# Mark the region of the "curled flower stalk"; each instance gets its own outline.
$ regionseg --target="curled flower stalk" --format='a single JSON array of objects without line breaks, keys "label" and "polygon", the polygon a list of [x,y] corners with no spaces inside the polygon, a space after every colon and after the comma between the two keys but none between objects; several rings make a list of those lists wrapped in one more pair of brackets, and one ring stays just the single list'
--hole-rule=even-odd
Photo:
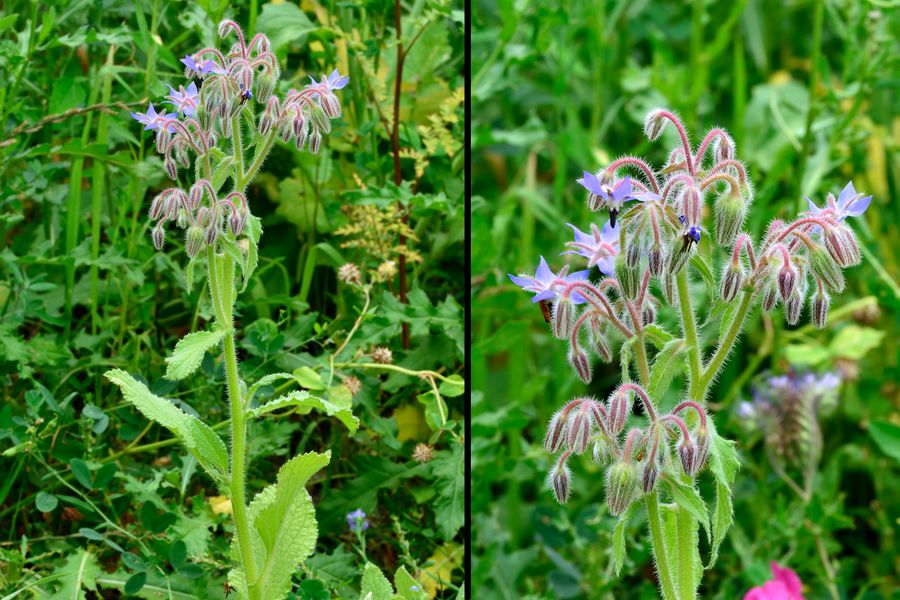
[{"label": "curled flower stalk", "polygon": [[[542,257],[534,275],[509,275],[513,283],[534,295],[531,301],[540,303],[554,336],[567,344],[570,362],[580,380],[591,382],[591,353],[605,362],[612,361],[611,341],[623,337],[623,383],[604,401],[582,396],[571,401],[551,418],[545,439],[546,451],[559,455],[547,479],[558,502],[566,503],[572,491],[570,463],[591,448],[594,461],[606,468],[606,496],[609,513],[627,521],[636,505],[645,505],[661,593],[666,600],[695,599],[702,574],[698,529],[705,529],[712,549],[707,568],[714,563],[731,521],[731,489],[739,466],[733,442],[720,436],[705,403],[713,383],[734,347],[752,307],[760,304],[765,311],[781,310],[789,326],[799,322],[807,305],[815,327],[826,327],[829,308],[844,287],[843,270],[860,262],[860,251],[847,217],[860,217],[872,201],[848,184],[836,198],[829,193],[822,207],[808,199],[809,209],[789,222],[774,220],[758,243],[743,227],[753,202],[753,186],[729,133],[719,127],[709,131],[695,148],[678,116],[661,108],[648,114],[643,131],[655,142],[668,127],[676,130],[678,141],[660,170],[636,157],[624,156],[593,173],[586,171],[577,181],[587,192],[587,204],[606,224],[588,224],[587,232],[570,223],[574,236],[567,249],[586,270],[565,264],[556,274]],[[724,332],[711,354],[702,346],[703,333],[692,302],[700,290],[717,291],[707,304],[715,315],[722,315]],[[667,382],[681,371],[686,377],[686,397],[666,414],[657,409]],[[679,332],[669,332],[657,319],[659,306],[669,303],[679,316]],[[708,467],[714,482],[715,497],[708,511],[696,483]],[[628,427],[633,405],[639,405],[643,425]],[[614,547],[624,547],[624,522],[616,528]],[[691,286],[691,275],[695,273],[706,279],[706,286]],[[721,269],[708,264],[708,255],[723,257]],[[616,572],[622,567],[622,552],[613,552]],[[653,325],[653,345],[648,345],[648,326]],[[628,381],[634,369],[638,382]]]},{"label": "curled flower stalk", "polygon": [[[289,595],[293,571],[314,550],[316,537],[315,510],[305,486],[310,477],[329,462],[330,454],[310,452],[291,459],[280,469],[277,480],[248,503],[246,498],[247,438],[248,420],[282,408],[323,408],[322,401],[297,390],[259,406],[253,400],[257,388],[280,379],[297,385],[296,377],[288,373],[269,375],[250,386],[240,378],[236,350],[234,311],[237,294],[245,289],[258,263],[258,246],[262,233],[261,220],[253,215],[246,191],[278,137],[316,155],[342,108],[337,93],[349,80],[336,71],[299,89],[277,90],[281,72],[267,36],[258,34],[248,41],[237,23],[226,19],[218,27],[219,35],[233,45],[226,51],[206,47],[181,59],[188,83],[170,87],[165,103],[174,111],[158,110],[151,103],[145,112],[131,115],[154,134],[156,148],[163,157],[166,172],[175,183],[157,194],[150,204],[151,238],[155,248],[162,251],[169,231],[181,230],[189,263],[186,269],[187,286],[192,287],[195,267],[205,268],[215,322],[212,330],[190,333],[178,343],[167,361],[166,379],[183,380],[196,370],[206,352],[222,348],[231,427],[231,450],[209,426],[155,395],[134,377],[116,369],[106,375],[144,415],[175,432],[232,503],[235,529],[229,582],[244,599],[275,600]],[[342,420],[353,433],[357,421],[351,414]]]}]

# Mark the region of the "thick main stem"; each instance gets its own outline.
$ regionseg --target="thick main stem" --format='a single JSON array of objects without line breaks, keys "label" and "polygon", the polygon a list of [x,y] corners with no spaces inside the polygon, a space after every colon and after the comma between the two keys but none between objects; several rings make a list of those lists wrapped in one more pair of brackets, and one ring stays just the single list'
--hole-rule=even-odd
[{"label": "thick main stem", "polygon": [[659,502],[658,491],[655,489],[646,496],[646,503],[651,535],[652,547],[664,600],[677,600],[676,592],[674,587],[668,562],[662,530],[661,517],[659,509]]},{"label": "thick main stem", "polygon": [[682,324],[685,340],[688,345],[690,378],[689,385],[689,398],[701,403],[705,394],[705,388],[702,384],[701,377],[701,360],[699,343],[695,319],[692,309],[686,268],[682,269],[676,277],[676,280]]},{"label": "thick main stem", "polygon": [[679,600],[691,600],[696,598],[696,586],[695,582],[696,572],[696,547],[693,534],[693,518],[687,510],[678,506],[676,527],[678,542],[678,572]]}]

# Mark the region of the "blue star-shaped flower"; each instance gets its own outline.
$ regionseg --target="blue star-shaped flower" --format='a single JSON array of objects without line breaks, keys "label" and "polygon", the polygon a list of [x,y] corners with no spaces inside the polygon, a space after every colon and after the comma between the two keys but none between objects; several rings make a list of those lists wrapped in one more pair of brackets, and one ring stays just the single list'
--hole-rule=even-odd
[{"label": "blue star-shaped flower", "polygon": [[187,89],[180,85],[178,92],[169,85],[170,92],[167,103],[171,105],[179,112],[189,117],[193,116],[199,104],[199,92],[195,83],[191,82]]},{"label": "blue star-shaped flower", "polygon": [[141,113],[131,112],[131,117],[145,125],[145,130],[158,130],[163,126],[171,133],[175,133],[175,126],[171,123],[177,119],[167,115],[164,109],[158,114],[151,102],[145,114]]},{"label": "blue star-shaped flower", "polygon": [[619,251],[619,228],[607,222],[601,230],[592,224],[590,233],[584,233],[572,224],[567,224],[574,231],[574,241],[566,244],[573,249],[561,254],[575,254],[588,258],[588,267],[598,266],[599,270],[605,275],[612,275],[614,268],[614,260]]},{"label": "blue star-shaped flower", "polygon": [[[552,272],[543,256],[541,256],[539,265],[534,276],[526,275],[516,276],[509,274],[511,281],[525,290],[536,293],[531,302],[538,302],[552,299],[560,295],[565,287],[570,283],[577,281],[586,281],[590,270],[583,270],[568,274],[568,266],[564,266],[558,274]],[[577,293],[573,292],[570,296],[570,300],[577,305],[587,301]]]},{"label": "blue star-shaped flower", "polygon": [[830,193],[824,207],[820,208],[813,202],[809,198],[805,197],[809,206],[809,213],[813,215],[818,215],[822,214],[833,217],[836,220],[843,220],[848,216],[860,216],[866,211],[871,202],[873,196],[862,197],[856,190],[851,180],[840,193],[836,201]]}]

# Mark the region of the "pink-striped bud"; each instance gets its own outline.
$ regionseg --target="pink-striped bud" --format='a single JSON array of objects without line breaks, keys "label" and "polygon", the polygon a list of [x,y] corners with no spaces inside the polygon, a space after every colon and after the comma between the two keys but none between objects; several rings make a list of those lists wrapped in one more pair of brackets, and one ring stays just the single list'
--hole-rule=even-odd
[{"label": "pink-striped bud", "polygon": [[568,457],[566,452],[552,470],[550,476],[550,482],[555,498],[560,504],[564,504],[568,501],[570,493],[570,484],[571,476],[570,471],[566,463]]},{"label": "pink-striped bud", "polygon": [[826,248],[831,256],[839,266],[846,268],[861,263],[861,258],[859,248],[854,236],[852,232],[844,226],[828,228],[825,233],[825,242]]},{"label": "pink-striped bud", "polygon": [[794,291],[785,303],[785,315],[787,323],[792,326],[798,323],[802,312],[803,298],[799,290],[794,289]]},{"label": "pink-striped bud", "polygon": [[816,245],[809,255],[809,261],[810,269],[815,276],[822,281],[829,290],[834,293],[839,293],[845,288],[845,280],[842,272],[840,268],[825,249],[820,246]]},{"label": "pink-striped bud", "polygon": [[553,335],[558,339],[566,339],[571,334],[575,319],[574,310],[574,306],[569,298],[559,298],[553,305],[552,311],[551,326]]},{"label": "pink-striped bud", "polygon": [[190,189],[188,201],[189,206],[192,211],[196,211],[200,207],[203,196],[204,186],[200,182],[196,182]]},{"label": "pink-striped bud", "polygon": [[696,450],[694,459],[695,463],[695,470],[693,474],[699,473],[704,467],[707,461],[710,443],[710,438],[706,427],[700,426],[694,433],[693,438]]},{"label": "pink-striped bud", "polygon": [[813,324],[818,328],[821,329],[825,328],[827,321],[827,317],[830,305],[830,297],[824,290],[815,292],[812,298],[811,309],[811,316]]},{"label": "pink-striped bud", "polygon": [[715,215],[716,239],[720,245],[729,246],[733,244],[736,237],[743,225],[746,214],[746,207],[744,201],[738,194],[738,190],[731,190],[717,199],[714,211]]},{"label": "pink-striped bud", "polygon": [[713,154],[714,162],[717,163],[727,160],[732,160],[735,156],[735,144],[732,138],[727,134],[723,132],[713,141]]},{"label": "pink-striped bud", "polygon": [[592,459],[595,464],[602,465],[607,465],[613,456],[614,457],[612,444],[606,436],[603,436],[594,442],[592,449]]},{"label": "pink-striped bud", "polygon": [[149,216],[151,220],[157,220],[163,214],[163,210],[164,202],[163,198],[166,192],[162,192],[154,197],[151,203],[149,212]]},{"label": "pink-striped bud", "polygon": [[795,269],[789,265],[785,265],[780,270],[778,276],[778,284],[779,294],[782,300],[783,301],[787,302],[794,290],[797,277],[797,273]]},{"label": "pink-striped bud", "polygon": [[587,355],[578,344],[570,347],[568,358],[574,369],[578,377],[585,383],[590,383],[592,378],[591,373],[591,364]]},{"label": "pink-striped bud", "polygon": [[648,266],[652,275],[658,277],[662,274],[665,261],[665,256],[663,250],[659,244],[654,244],[650,250],[648,256]]},{"label": "pink-striped bud", "polygon": [[659,473],[659,465],[657,460],[651,460],[649,459],[641,465],[641,487],[644,493],[648,493],[652,491],[655,486]]},{"label": "pink-striped bud", "polygon": [[163,204],[163,212],[167,220],[173,221],[177,218],[179,207],[180,209],[178,198],[176,194],[169,194]]},{"label": "pink-striped bud", "polygon": [[311,154],[317,155],[319,152],[322,140],[322,134],[317,131],[312,134],[309,140],[309,146]]},{"label": "pink-striped bud", "polygon": [[554,454],[561,448],[566,438],[568,419],[562,417],[562,410],[556,412],[550,420],[544,440],[544,447],[547,452]]},{"label": "pink-striped bud", "polygon": [[630,244],[627,244],[626,257],[626,263],[629,268],[636,269],[639,264],[641,256],[641,252],[640,245],[633,240],[629,240]]},{"label": "pink-striped bud", "polygon": [[154,247],[157,251],[162,250],[165,242],[165,230],[162,225],[162,222],[159,222],[153,229],[151,235]]},{"label": "pink-striped bud", "polygon": [[177,179],[177,168],[175,162],[171,157],[167,157],[164,163],[165,169],[169,177],[173,180]]},{"label": "pink-striped bud", "polygon": [[773,287],[769,287],[763,294],[762,303],[762,307],[764,311],[770,311],[774,308],[777,303],[778,297],[777,290]]},{"label": "pink-striped bud", "polygon": [[698,465],[697,458],[698,454],[696,446],[691,438],[686,439],[682,438],[677,445],[678,454],[685,474],[692,476],[698,471]]},{"label": "pink-striped bud", "polygon": [[615,264],[614,268],[615,276],[618,281],[624,297],[630,300],[636,299],[640,291],[640,286],[638,269],[629,267],[625,258],[621,254],[615,258]]},{"label": "pink-striped bud", "polygon": [[601,319],[595,315],[590,318],[590,323],[591,339],[593,343],[593,348],[603,362],[608,364],[612,359],[612,354],[608,344]]},{"label": "pink-striped bud", "polygon": [[722,274],[720,285],[720,296],[726,302],[731,302],[735,298],[743,283],[743,279],[744,275],[743,270],[739,262],[732,262],[727,270]]},{"label": "pink-striped bud", "polygon": [[645,119],[644,126],[644,133],[650,141],[656,141],[660,136],[668,123],[668,119],[664,116],[663,117],[664,111],[661,109],[654,109],[648,113]]},{"label": "pink-striped bud", "polygon": [[623,430],[631,410],[631,399],[629,391],[620,389],[613,393],[609,400],[609,425],[611,435],[617,435]]},{"label": "pink-striped bud", "polygon": [[592,417],[589,402],[583,402],[579,408],[572,410],[567,428],[567,446],[569,450],[579,455],[583,454],[587,449],[592,427]]},{"label": "pink-striped bud", "polygon": [[186,232],[185,243],[185,249],[188,256],[192,258],[196,256],[201,251],[205,245],[205,238],[204,231],[200,226],[193,225],[188,228]]},{"label": "pink-striped bud", "polygon": [[642,325],[646,326],[655,322],[656,318],[656,312],[654,307],[652,303],[646,302],[642,307],[641,312]]},{"label": "pink-striped bud", "polygon": [[211,246],[215,244],[220,233],[220,229],[219,225],[215,220],[205,229],[205,239],[207,244]]}]

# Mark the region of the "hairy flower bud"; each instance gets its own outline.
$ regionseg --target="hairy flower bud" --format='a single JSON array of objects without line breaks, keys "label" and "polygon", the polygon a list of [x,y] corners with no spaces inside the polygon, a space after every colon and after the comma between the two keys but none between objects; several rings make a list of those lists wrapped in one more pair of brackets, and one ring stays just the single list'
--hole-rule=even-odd
[{"label": "hairy flower bud", "polygon": [[571,476],[570,471],[566,463],[567,456],[564,455],[551,471],[550,477],[550,481],[553,492],[556,499],[560,504],[564,504],[568,501],[570,493],[570,484]]},{"label": "hairy flower bud", "polygon": [[655,486],[659,473],[659,464],[657,460],[648,460],[641,465],[641,487],[644,493],[648,493],[652,491]]},{"label": "hairy flower bud", "polygon": [[667,118],[663,115],[664,111],[661,109],[654,109],[648,113],[644,123],[644,133],[650,141],[656,141],[664,130],[668,122]]},{"label": "hairy flower bud", "polygon": [[636,269],[640,261],[641,255],[641,250],[639,245],[633,241],[627,246],[626,257],[626,263],[629,268]]},{"label": "hairy flower bud", "polygon": [[772,311],[776,304],[777,304],[778,296],[777,290],[773,287],[769,287],[763,294],[762,303],[762,307],[764,311]]},{"label": "hairy flower bud", "polygon": [[796,325],[799,321],[802,312],[803,298],[799,290],[795,289],[785,303],[785,317],[789,325]]},{"label": "hairy flower bud", "polygon": [[721,276],[720,289],[720,296],[726,302],[730,302],[735,298],[743,283],[743,279],[744,275],[743,270],[739,262],[732,262],[728,268]]},{"label": "hairy flower bud", "polygon": [[200,207],[202,200],[204,187],[199,181],[190,188],[189,198],[188,202],[190,210],[195,211]]},{"label": "hairy flower bud", "polygon": [[707,428],[702,426],[695,431],[693,438],[696,450],[694,460],[694,471],[693,475],[700,472],[706,464],[709,451],[710,439]]},{"label": "hairy flower bud", "polygon": [[162,222],[159,222],[153,229],[151,235],[153,242],[154,247],[157,251],[162,250],[165,242],[165,230],[162,225]]},{"label": "hairy flower bud", "polygon": [[[317,131],[315,131],[312,135],[309,140],[309,146],[311,154],[318,154],[321,144],[322,138],[322,134]],[[298,144],[300,141],[298,137]]]},{"label": "hairy flower bud", "polygon": [[616,516],[621,515],[637,497],[639,493],[639,484],[634,464],[629,462],[618,462],[609,467],[606,474],[606,486],[608,507],[611,515]]},{"label": "hairy flower bud", "polygon": [[722,131],[719,137],[718,135],[713,143],[713,154],[714,162],[718,163],[727,160],[732,160],[735,156],[735,144],[732,138]]},{"label": "hairy flower bud", "polygon": [[604,465],[608,464],[611,459],[614,455],[612,445],[609,439],[604,435],[595,441],[592,448],[592,459],[595,464]]},{"label": "hairy flower bud", "polygon": [[686,264],[690,258],[692,253],[693,244],[683,244],[683,245],[674,249],[670,255],[667,267],[668,273],[672,276],[677,275]]},{"label": "hairy flower bud", "polygon": [[639,274],[637,268],[629,267],[625,258],[621,254],[616,257],[614,270],[615,276],[619,283],[624,297],[630,300],[636,299],[640,290]]},{"label": "hairy flower bud", "polygon": [[654,308],[652,303],[648,302],[642,306],[641,313],[641,317],[643,326],[651,325],[656,319],[656,312]]},{"label": "hairy flower bud", "polygon": [[698,455],[697,447],[692,438],[686,439],[682,438],[677,445],[677,451],[685,474],[692,476],[699,470],[697,461]]},{"label": "hairy flower bud", "polygon": [[167,157],[167,158],[164,162],[165,169],[169,177],[173,180],[177,179],[177,168],[175,162],[171,157]]},{"label": "hairy flower bud", "polygon": [[544,440],[544,447],[547,452],[554,454],[562,447],[567,435],[567,419],[562,418],[562,411],[557,411],[550,420]]},{"label": "hairy flower bud", "polygon": [[186,230],[185,245],[185,249],[188,256],[192,258],[196,256],[201,251],[205,245],[205,236],[204,231],[200,226],[192,225]]},{"label": "hairy flower bud", "polygon": [[592,427],[592,419],[589,402],[582,402],[580,407],[572,411],[567,428],[567,448],[578,455],[582,454],[586,451],[588,444]]},{"label": "hairy flower bud", "polygon": [[665,256],[663,250],[659,244],[654,243],[648,254],[648,267],[652,275],[658,277],[662,274],[665,261]]},{"label": "hairy flower bud", "polygon": [[232,212],[228,219],[229,227],[235,236],[239,236],[243,230],[244,221],[241,216],[237,211],[232,211]]},{"label": "hairy flower bud", "polygon": [[212,220],[214,221],[206,228],[205,233],[205,239],[207,244],[211,246],[214,245],[220,233],[220,229],[219,224],[216,220]]},{"label": "hairy flower bud", "polygon": [[663,274],[662,283],[663,294],[666,301],[670,306],[677,307],[678,303],[677,289],[674,275],[667,270]]},{"label": "hairy flower bud", "polygon": [[609,412],[608,410],[610,433],[617,436],[624,428],[627,419],[631,411],[631,399],[627,390],[620,389],[613,393],[609,401]]},{"label": "hairy flower bud", "polygon": [[858,264],[861,260],[858,245],[851,231],[845,227],[834,227],[826,230],[825,235],[825,246],[831,256],[838,265],[844,268]]},{"label": "hairy flower bud", "polygon": [[553,335],[558,339],[566,339],[571,334],[575,319],[574,311],[574,306],[569,298],[559,298],[553,305],[551,322]]},{"label": "hairy flower bud", "polygon": [[811,312],[812,321],[817,328],[821,329],[825,328],[827,321],[827,317],[830,305],[830,297],[825,291],[818,291],[812,295]]},{"label": "hairy flower bud", "polygon": [[267,102],[272,95],[275,84],[275,80],[271,75],[263,74],[256,79],[256,94],[258,102]]},{"label": "hairy flower bud", "polygon": [[831,292],[838,293],[844,289],[845,285],[845,280],[841,269],[825,249],[817,245],[809,252],[809,261],[810,269],[814,275],[820,279]]},{"label": "hairy flower bud", "polygon": [[587,355],[578,344],[570,347],[569,355],[568,357],[578,377],[585,383],[590,383],[592,378],[591,371],[591,365]]},{"label": "hairy flower bud", "polygon": [[788,302],[794,289],[797,278],[797,273],[795,269],[789,265],[785,265],[780,270],[778,276],[778,284],[779,294],[783,302]]},{"label": "hairy flower bud", "polygon": [[166,192],[163,192],[154,197],[151,203],[149,212],[149,216],[151,220],[157,220],[163,213],[164,200],[162,199]]},{"label": "hairy flower bud", "polygon": [[743,224],[746,214],[746,209],[744,201],[738,194],[737,190],[733,190],[718,198],[715,204],[715,215],[716,237],[719,244],[725,246],[729,246],[733,244],[735,239]]},{"label": "hairy flower bud", "polygon": [[605,335],[601,318],[593,314],[589,321],[592,342],[595,351],[603,362],[608,363],[612,361],[612,354]]}]

